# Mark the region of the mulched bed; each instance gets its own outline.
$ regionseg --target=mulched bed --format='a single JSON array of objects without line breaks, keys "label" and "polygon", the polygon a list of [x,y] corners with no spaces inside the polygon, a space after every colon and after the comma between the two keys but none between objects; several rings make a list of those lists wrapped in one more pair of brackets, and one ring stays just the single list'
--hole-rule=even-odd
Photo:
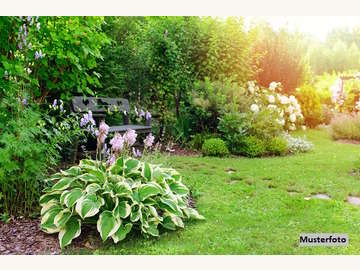
[{"label": "mulched bed", "polygon": [[[0,255],[53,255],[60,254],[61,251],[58,240],[58,233],[52,234],[46,234],[40,230],[40,219],[18,218],[12,218],[10,222],[6,223],[0,221]],[[82,230],[80,236],[72,241],[72,244],[69,246],[71,250],[84,248],[90,250],[96,249],[102,245],[102,242],[96,229],[90,227],[82,226]],[[196,201],[190,192],[190,197],[187,205],[196,209]]]}]

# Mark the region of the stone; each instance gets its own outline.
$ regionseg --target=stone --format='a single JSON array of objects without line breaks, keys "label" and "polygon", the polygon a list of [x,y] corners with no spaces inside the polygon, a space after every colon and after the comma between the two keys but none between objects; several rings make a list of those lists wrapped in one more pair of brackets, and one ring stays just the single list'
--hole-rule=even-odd
[{"label": "stone", "polygon": [[332,199],[326,194],[318,193],[320,194],[316,194],[312,195],[312,198],[323,199],[328,200]]},{"label": "stone", "polygon": [[347,201],[351,204],[357,206],[359,206],[360,204],[360,197],[352,196],[348,196]]}]

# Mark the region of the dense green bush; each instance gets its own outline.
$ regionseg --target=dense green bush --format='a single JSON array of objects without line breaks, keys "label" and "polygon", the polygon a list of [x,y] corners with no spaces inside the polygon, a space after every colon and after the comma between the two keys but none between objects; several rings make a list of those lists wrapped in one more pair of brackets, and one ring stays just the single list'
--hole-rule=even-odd
[{"label": "dense green bush", "polygon": [[97,229],[103,241],[111,238],[116,243],[124,239],[131,230],[139,231],[146,236],[159,236],[160,225],[163,229],[174,230],[178,227],[184,228],[183,219],[204,219],[196,210],[188,206],[189,190],[182,182],[180,173],[170,168],[164,168],[131,158],[120,157],[111,166],[106,167],[105,163],[91,160],[82,160],[78,166],[74,166],[67,170],[55,174],[48,179],[49,186],[40,200],[42,207],[41,229],[47,233],[59,233],[59,239],[61,248],[71,244],[72,240],[81,234],[81,226],[85,224],[97,225]]},{"label": "dense green bush", "polygon": [[282,137],[274,137],[266,142],[266,152],[271,155],[280,156],[282,156],[286,154],[288,150],[288,144],[286,140]]},{"label": "dense green bush", "polygon": [[222,139],[218,138],[211,138],[213,139],[209,139],[205,140],[202,146],[202,154],[205,156],[220,156],[218,157],[227,156],[229,153],[229,151],[225,143]]},{"label": "dense green bush", "polygon": [[253,158],[255,157],[259,157],[263,156],[266,152],[266,146],[263,140],[260,139],[254,136],[248,136],[243,138],[239,146],[237,151],[241,154],[245,156]]},{"label": "dense green bush", "polygon": [[330,125],[331,127],[331,133],[333,138],[337,140],[337,139],[341,139],[360,140],[360,115],[358,114],[353,115],[343,114],[337,114],[331,121]]},{"label": "dense green bush", "polygon": [[191,140],[188,144],[188,146],[192,149],[197,150],[201,150],[203,144],[205,140],[212,138],[216,138],[219,136],[216,134],[210,134],[202,133],[198,133],[194,135]]},{"label": "dense green bush", "polygon": [[320,101],[320,97],[317,93],[315,89],[310,85],[304,85],[298,89],[296,93],[296,96],[299,102],[300,103],[306,126],[313,128],[315,127],[322,122],[322,107]]}]

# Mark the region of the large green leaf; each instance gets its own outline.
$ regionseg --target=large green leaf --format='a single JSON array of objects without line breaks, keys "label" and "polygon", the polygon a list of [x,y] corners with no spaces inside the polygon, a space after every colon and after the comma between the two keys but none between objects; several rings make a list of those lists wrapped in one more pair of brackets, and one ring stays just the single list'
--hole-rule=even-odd
[{"label": "large green leaf", "polygon": [[173,200],[166,198],[160,198],[159,205],[159,207],[172,213],[178,216],[183,217],[182,211],[181,210]]},{"label": "large green leaf", "polygon": [[52,186],[51,190],[53,191],[58,190],[64,190],[68,188],[75,179],[76,178],[70,177],[65,177],[61,179],[56,183],[56,184]]},{"label": "large green leaf", "polygon": [[116,160],[113,165],[111,165],[110,169],[111,173],[116,174],[122,175],[124,170],[124,161],[123,157],[121,157],[117,159]]},{"label": "large green leaf", "polygon": [[85,174],[78,176],[78,180],[79,179],[87,183],[87,182],[94,183],[98,182],[98,180],[97,176],[89,173],[85,173]]},{"label": "large green leaf", "polygon": [[114,188],[114,192],[116,196],[121,197],[130,197],[132,193],[132,190],[129,184],[125,182],[117,182]]},{"label": "large green leaf", "polygon": [[42,215],[41,224],[41,229],[47,233],[54,233],[59,231],[59,228],[55,225],[54,220],[56,216],[62,209],[60,205],[54,205],[49,209]]},{"label": "large green leaf", "polygon": [[162,226],[167,229],[172,230],[176,230],[176,226],[174,222],[173,221],[170,216],[167,216],[163,218]]},{"label": "large green leaf", "polygon": [[63,175],[68,176],[76,176],[80,174],[81,174],[81,168],[78,166],[74,166],[64,171],[62,171]]},{"label": "large green leaf", "polygon": [[55,190],[57,191],[50,192],[45,194],[41,196],[39,201],[40,205],[46,204],[48,202],[52,200],[54,200],[58,201],[62,193],[62,191],[61,191]]},{"label": "large green leaf", "polygon": [[139,168],[140,161],[139,160],[130,158],[125,161],[125,175],[130,174],[136,172]]},{"label": "large green leaf", "polygon": [[70,218],[72,214],[72,212],[68,209],[64,209],[57,214],[54,219],[54,223],[58,228],[62,228],[67,222]]},{"label": "large green leaf", "polygon": [[185,214],[188,218],[198,219],[199,220],[203,220],[205,219],[204,216],[200,215],[195,209],[191,208],[187,208],[189,207],[183,209],[183,210]]},{"label": "large green leaf", "polygon": [[139,220],[142,216],[142,214],[141,209],[139,205],[133,205],[131,211],[130,218],[131,222],[135,222]]},{"label": "large green leaf", "polygon": [[152,179],[152,169],[150,165],[146,161],[143,165],[142,171],[142,175],[147,181],[151,181]]},{"label": "large green leaf", "polygon": [[163,190],[162,190],[161,186],[154,182],[150,183],[144,184],[142,184],[139,188],[138,192],[140,201],[143,201],[149,197],[154,196],[160,193],[162,193]]},{"label": "large green leaf", "polygon": [[179,182],[174,182],[169,185],[169,186],[171,190],[175,193],[179,195],[187,195],[189,192],[188,188],[186,186]]},{"label": "large green leaf", "polygon": [[127,234],[131,231],[132,225],[133,227],[132,223],[128,223],[126,224],[122,223],[119,228],[112,236],[112,238],[115,243],[119,243],[117,242],[121,241],[126,238]]},{"label": "large green leaf", "polygon": [[106,210],[101,213],[97,222],[97,230],[98,230],[103,241],[104,241],[109,237],[113,235],[119,228],[121,224],[121,220],[116,218],[111,211]]},{"label": "large green leaf", "polygon": [[94,216],[98,213],[101,206],[104,205],[104,199],[95,195],[96,194],[87,194],[83,196],[77,201],[75,209],[78,214],[79,214],[81,218],[85,219],[85,218]]},{"label": "large green leaf", "polygon": [[117,217],[117,215],[123,219],[127,218],[130,215],[131,211],[131,206],[129,205],[127,201],[122,201],[118,203],[118,204],[114,210],[114,213]]},{"label": "large green leaf", "polygon": [[66,193],[63,200],[64,201],[63,203],[69,208],[71,208],[81,197],[83,193],[81,189],[79,188],[74,188]]},{"label": "large green leaf", "polygon": [[87,193],[95,193],[102,188],[101,187],[100,185],[96,183],[92,183],[92,184],[87,185],[86,189],[85,189]]},{"label": "large green leaf", "polygon": [[59,238],[60,243],[60,247],[63,248],[71,243],[74,238],[78,237],[81,233],[81,222],[78,218],[72,217],[67,221],[67,222],[65,226],[60,231],[58,236]]}]

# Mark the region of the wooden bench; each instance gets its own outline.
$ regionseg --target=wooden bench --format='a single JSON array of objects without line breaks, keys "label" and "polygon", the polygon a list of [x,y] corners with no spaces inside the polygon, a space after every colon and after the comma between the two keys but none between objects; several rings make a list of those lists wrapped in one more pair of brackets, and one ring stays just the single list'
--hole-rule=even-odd
[{"label": "wooden bench", "polygon": [[132,129],[139,133],[150,133],[152,129],[151,124],[151,118],[147,119],[145,125],[135,125],[129,123],[129,119],[130,107],[128,99],[118,98],[87,97],[79,96],[74,96],[72,100],[72,108],[74,112],[79,113],[87,113],[88,111],[92,111],[94,119],[105,120],[107,112],[121,112],[123,116],[123,125],[109,126],[109,132],[114,132],[125,133],[128,129]]}]

